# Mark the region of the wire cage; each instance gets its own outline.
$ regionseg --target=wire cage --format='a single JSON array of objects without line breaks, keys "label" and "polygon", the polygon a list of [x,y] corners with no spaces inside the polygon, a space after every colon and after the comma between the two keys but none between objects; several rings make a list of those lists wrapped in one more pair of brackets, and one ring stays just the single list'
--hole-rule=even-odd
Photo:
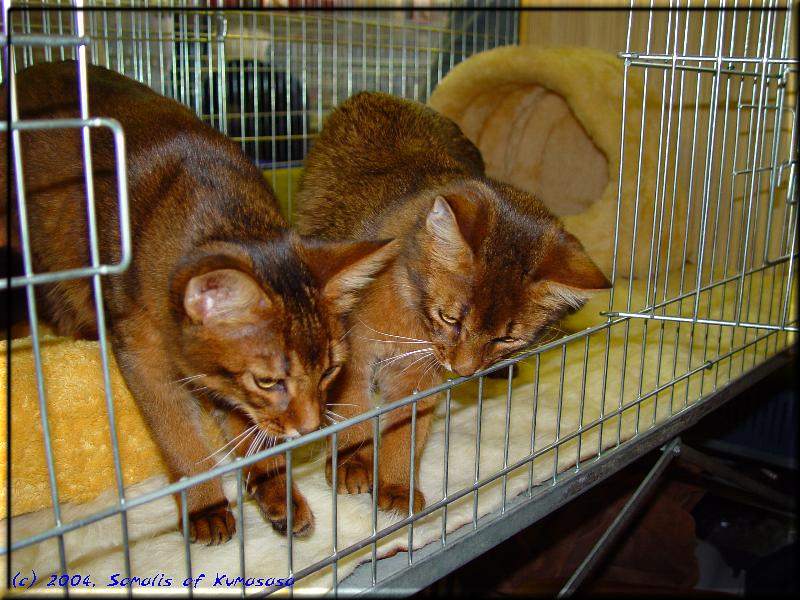
[{"label": "wire cage", "polygon": [[[78,589],[106,577],[101,568],[128,578],[175,562],[173,592],[192,594],[179,580],[226,569],[235,594],[386,591],[411,592],[433,581],[550,512],[642,454],[662,444],[773,367],[796,342],[797,224],[797,84],[796,13],[790,1],[704,3],[676,0],[664,7],[632,5],[617,58],[623,66],[618,190],[611,295],[585,308],[597,317],[591,323],[466,378],[457,378],[345,421],[178,482],[128,489],[124,484],[111,382],[111,366],[102,307],[96,312],[115,490],[105,504],[68,505],[60,495],[37,322],[35,287],[61,278],[90,277],[98,300],[104,280],[126,268],[132,260],[125,190],[124,131],[112,120],[94,117],[83,94],[80,119],[56,122],[18,120],[15,108],[14,74],[32,63],[70,58],[109,67],[191,107],[207,123],[231,136],[265,173],[291,219],[297,171],[327,112],[359,90],[379,90],[424,102],[453,66],[480,51],[520,42],[521,14],[515,0],[475,1],[442,12],[407,6],[376,12],[362,6],[343,11],[262,9],[263,2],[242,2],[224,10],[221,2],[18,1],[4,14],[2,78],[12,88],[7,119],[18,211],[25,215],[24,159],[18,153],[20,132],[36,128],[112,128],[116,145],[122,236],[121,260],[114,264],[93,263],[67,272],[35,274],[22,218],[23,274],[0,281],[0,290],[25,289],[47,477],[41,488],[50,501],[38,519],[9,512],[4,522],[9,535],[2,548],[7,578],[33,570],[56,574],[56,587]],[[288,538],[262,538],[260,530],[269,528],[243,495],[242,468],[272,455],[285,455],[288,478],[312,488],[323,467],[313,459],[321,445],[355,422],[368,422],[377,434],[385,414],[409,406],[414,423],[418,402],[436,393],[443,397],[427,450],[409,461],[421,460],[420,481],[410,483],[424,488],[427,507],[404,518],[381,513],[374,494],[355,499],[323,491],[314,506],[318,527],[314,543],[293,539],[291,502],[287,502]],[[163,533],[177,522],[171,495],[222,475],[239,521],[236,539],[214,550],[189,545],[188,531]],[[269,567],[271,576],[294,579],[291,590],[251,582]],[[149,591],[141,581],[125,580],[132,593]],[[649,154],[656,167],[646,174],[642,159]],[[96,241],[96,224],[89,209],[89,230]],[[91,171],[87,171],[87,201],[91,207]],[[629,94],[632,85],[642,85],[643,95]],[[526,13],[534,32],[536,13]],[[161,550],[150,552],[157,535]]]}]

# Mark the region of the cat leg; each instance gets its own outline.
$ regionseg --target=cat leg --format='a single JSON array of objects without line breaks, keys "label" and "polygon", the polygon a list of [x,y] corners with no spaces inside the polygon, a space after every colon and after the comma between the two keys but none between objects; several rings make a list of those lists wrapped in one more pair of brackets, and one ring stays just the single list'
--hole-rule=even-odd
[{"label": "cat leg", "polygon": [[[286,474],[285,454],[281,453],[275,456],[264,459],[246,468],[244,472],[247,491],[256,502],[264,518],[269,521],[276,531],[285,535],[287,531]],[[314,516],[308,503],[293,480],[292,487],[293,516],[292,529],[294,535],[300,537],[308,536],[314,529]],[[231,441],[241,435],[254,424],[242,414],[231,411],[225,414],[223,427]],[[244,456],[260,430],[255,430],[236,442],[235,451],[240,456]]]},{"label": "cat leg", "polygon": [[[373,446],[372,442],[373,420],[368,420],[339,431],[337,447],[337,492],[350,494],[369,493],[372,487]],[[328,394],[328,407],[344,419],[357,416],[371,409],[369,378],[350,362],[344,368]],[[326,478],[329,484],[333,484],[331,438],[328,438],[328,447],[326,465]]]},{"label": "cat leg", "polygon": [[[142,412],[169,470],[172,481],[199,474],[208,468],[206,459],[211,452],[202,428],[200,417],[200,406],[189,390],[177,383],[169,382],[165,377],[170,360],[152,339],[149,343],[134,345],[145,350],[135,353],[126,349],[117,351],[117,359],[129,388]],[[231,538],[236,528],[234,516],[230,509],[219,478],[215,478],[185,489],[189,520],[189,530],[191,541],[213,545],[225,542]],[[180,496],[177,496],[178,503],[180,508]],[[114,344],[115,349],[121,344]]]},{"label": "cat leg", "polygon": [[[408,515],[410,490],[411,458],[412,405],[409,404],[386,414],[381,429],[381,437],[379,446],[378,506],[384,510],[392,510],[404,515]],[[389,404],[413,394],[416,389],[425,389],[441,383],[442,379],[438,373],[426,372],[424,366],[397,373],[389,373],[381,381],[383,404]],[[414,479],[415,484],[413,506],[415,512],[425,507],[425,497],[419,489],[419,462],[426,443],[433,414],[442,394],[436,394],[418,401],[415,420]],[[419,386],[420,379],[424,377],[424,386]]]}]

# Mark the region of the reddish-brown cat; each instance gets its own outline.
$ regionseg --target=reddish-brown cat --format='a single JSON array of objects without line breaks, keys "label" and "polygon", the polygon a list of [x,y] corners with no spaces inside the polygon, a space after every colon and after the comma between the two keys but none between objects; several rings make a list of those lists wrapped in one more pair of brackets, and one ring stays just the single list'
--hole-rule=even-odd
[{"label": "reddish-brown cat", "polygon": [[[576,240],[544,206],[531,195],[486,177],[479,152],[450,120],[421,105],[378,93],[361,93],[347,100],[328,117],[307,158],[298,201],[301,207],[300,232],[330,240],[355,240],[393,236],[401,245],[398,257],[369,287],[350,316],[351,357],[328,395],[329,405],[345,418],[372,407],[372,390],[378,389],[383,403],[390,403],[443,381],[442,367],[465,377],[532,344],[553,323],[581,305],[591,292],[611,285]],[[410,405],[391,412],[381,426],[378,499],[380,508],[408,512],[410,496]],[[368,492],[373,484],[371,422],[346,429],[340,436],[337,485],[340,492]],[[415,470],[422,452],[436,400],[435,396],[418,402]],[[416,511],[424,506],[424,496],[416,489],[412,505]]]},{"label": "reddish-brown cat", "polygon": [[[129,79],[102,68],[89,69],[90,114],[117,119],[125,127],[134,261],[124,274],[104,278],[102,294],[114,355],[175,479],[208,470],[223,453],[213,455],[198,422],[201,402],[224,408],[224,428],[239,454],[318,429],[326,392],[347,356],[343,318],[359,290],[394,255],[393,243],[371,241],[324,243],[306,239],[289,230],[260,171],[246,158],[235,143],[205,125],[186,108]],[[58,271],[90,264],[80,132],[74,128],[22,133],[22,152],[31,247],[35,272]],[[76,62],[32,66],[16,77],[21,119],[78,117]],[[91,281],[75,279],[38,287],[38,313],[63,335],[97,338]],[[119,261],[119,226],[112,136],[106,131],[94,131],[91,138],[101,261]],[[192,539],[218,544],[230,538],[236,525],[218,478],[187,489],[187,505]],[[281,457],[256,464],[248,473],[248,489],[277,531],[286,530],[284,465]],[[314,518],[303,496],[294,488],[294,534],[310,533]],[[18,225],[15,216],[11,244],[18,249]],[[5,164],[8,148],[3,135],[0,154]],[[2,190],[6,190],[7,165],[2,164]],[[5,116],[6,89],[2,90],[0,105]],[[9,202],[3,192],[3,216]]]}]

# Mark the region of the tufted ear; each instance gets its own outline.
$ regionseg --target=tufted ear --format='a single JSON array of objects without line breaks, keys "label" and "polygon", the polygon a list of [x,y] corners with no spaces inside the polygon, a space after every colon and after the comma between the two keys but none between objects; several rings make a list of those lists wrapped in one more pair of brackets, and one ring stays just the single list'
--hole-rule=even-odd
[{"label": "tufted ear", "polygon": [[323,295],[340,314],[344,314],[354,306],[359,297],[359,293],[373,280],[376,275],[394,259],[399,248],[399,242],[392,240],[346,242],[321,242],[307,238],[301,242],[304,260],[322,290]]},{"label": "tufted ear", "polygon": [[469,245],[463,235],[457,218],[451,206],[443,196],[439,195],[435,198],[432,206],[426,217],[425,228],[430,237],[430,243],[429,248],[432,259],[449,270],[458,270],[466,268],[472,263],[473,255]]},{"label": "tufted ear", "polygon": [[251,274],[249,257],[236,245],[227,243],[212,243],[200,249],[197,253],[183,259],[176,268],[171,279],[171,291],[173,310],[188,317],[191,322],[206,326],[239,324],[255,322],[264,317],[264,311],[273,305],[267,293]]},{"label": "tufted ear", "polygon": [[552,294],[574,309],[580,308],[584,301],[588,299],[592,293],[611,288],[612,284],[587,254],[576,237],[565,231],[561,231],[551,245],[536,272],[537,279],[548,283]]}]

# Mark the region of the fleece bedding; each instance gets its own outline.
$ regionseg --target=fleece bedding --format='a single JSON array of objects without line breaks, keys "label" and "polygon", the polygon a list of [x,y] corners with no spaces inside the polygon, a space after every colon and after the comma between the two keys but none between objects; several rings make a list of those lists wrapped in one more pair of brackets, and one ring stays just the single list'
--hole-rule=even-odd
[{"label": "fleece bedding", "polygon": [[[481,479],[504,467],[505,425],[509,421],[508,465],[528,456],[532,449],[548,448],[557,439],[571,439],[537,457],[531,469],[528,464],[480,489],[478,496],[478,517],[500,509],[505,484],[507,501],[527,492],[531,481],[536,485],[550,485],[557,474],[659,424],[794,341],[794,334],[632,319],[595,332],[522,361],[508,403],[506,381],[485,379],[481,407],[479,466]],[[128,511],[129,540],[132,575],[172,581],[172,587],[134,587],[134,593],[186,592],[181,586],[186,574],[183,537],[176,529],[178,518],[175,500],[170,495]],[[297,450],[293,456],[295,481],[308,500],[317,520],[312,536],[293,541],[293,572],[326,558],[332,551],[332,496],[324,476],[324,448],[320,445]],[[69,572],[90,576],[98,589],[125,592],[117,587],[106,587],[114,574],[124,573],[121,520],[116,515],[64,535]],[[476,381],[455,387],[451,403],[447,491],[449,495],[474,484],[478,406]],[[247,578],[288,577],[287,539],[275,533],[250,499],[245,501],[243,528]],[[240,589],[213,585],[219,573],[232,579],[240,574],[238,537],[219,547],[191,545],[192,575],[205,574],[196,593],[240,593]],[[421,462],[419,485],[429,503],[442,499],[444,452],[445,402],[441,402]],[[370,494],[338,495],[338,549],[342,549],[372,534]],[[112,472],[104,462],[97,462],[91,480],[106,490],[88,501],[61,503],[62,519],[66,524],[116,503]],[[55,538],[13,553],[12,571],[26,573],[33,569],[40,576],[59,571],[58,548]],[[41,508],[13,518],[12,536],[16,541],[53,526],[52,510]],[[440,542],[442,513],[439,509],[414,525],[413,547]],[[598,297],[564,324],[574,331],[604,322],[598,312],[607,308],[608,297]],[[473,520],[473,492],[448,506],[446,528],[452,532]],[[319,593],[331,589],[333,573],[328,566],[295,583],[295,592]],[[378,542],[379,558],[407,548],[408,528],[404,527]],[[156,490],[168,481],[158,472],[129,485],[126,492],[129,498]],[[372,555],[370,545],[339,561],[337,578],[343,579]],[[700,310],[729,316],[720,293],[702,295]],[[35,405],[26,417],[31,444],[40,444]],[[101,387],[98,399],[91,393],[82,396],[94,402],[98,428],[106,420]],[[777,306],[779,294],[765,295],[758,308],[764,317]],[[131,420],[119,429],[124,448],[140,426]],[[753,288],[769,290],[773,282],[768,272],[753,275]],[[70,439],[70,446],[80,445],[84,433],[67,427],[62,434]],[[379,512],[377,525],[379,530],[398,520],[398,516]],[[643,300],[643,282],[633,281],[633,306]],[[232,475],[223,482],[229,499],[235,499],[236,480]],[[618,281],[618,301],[626,303],[628,280]],[[14,462],[14,479],[25,477],[26,464]],[[64,439],[53,441],[56,455],[63,450]],[[132,458],[136,448],[123,451],[122,461]],[[692,371],[672,387],[663,384]],[[109,449],[83,448],[87,456]],[[707,369],[709,359],[727,356]],[[61,369],[70,373],[70,364],[60,364]],[[24,495],[27,490],[15,487],[14,493]],[[21,342],[19,353],[29,352]],[[150,442],[143,437],[144,453]]]}]

